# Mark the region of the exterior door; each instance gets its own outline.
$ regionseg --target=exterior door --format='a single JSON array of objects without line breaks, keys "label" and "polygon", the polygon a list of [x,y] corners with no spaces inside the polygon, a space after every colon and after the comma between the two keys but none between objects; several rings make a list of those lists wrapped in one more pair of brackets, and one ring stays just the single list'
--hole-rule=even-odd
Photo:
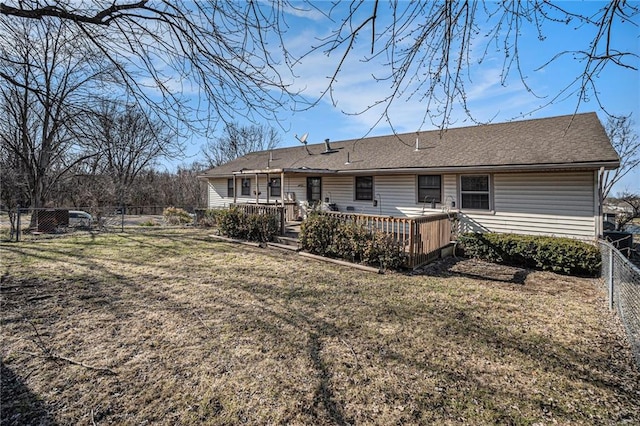
[{"label": "exterior door", "polygon": [[319,177],[307,177],[307,201],[313,205],[321,202],[322,197],[321,178]]}]

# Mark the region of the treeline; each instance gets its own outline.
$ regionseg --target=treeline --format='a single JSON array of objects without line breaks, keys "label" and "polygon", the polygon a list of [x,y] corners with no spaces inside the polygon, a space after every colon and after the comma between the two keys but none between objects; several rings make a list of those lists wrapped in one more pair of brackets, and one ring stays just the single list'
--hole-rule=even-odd
[{"label": "treeline", "polygon": [[[42,207],[58,207],[92,209],[109,206],[114,207],[177,206],[189,211],[201,207],[205,207],[207,198],[206,189],[206,182],[201,181],[196,178],[206,167],[202,163],[195,162],[191,164],[179,166],[176,171],[158,170],[154,168],[149,168],[141,171],[132,181],[124,191],[119,190],[118,181],[106,174],[69,173],[58,181],[50,190],[46,202]],[[8,210],[14,209],[19,203],[9,205],[4,202],[2,208]],[[20,207],[29,207],[27,202]]]}]

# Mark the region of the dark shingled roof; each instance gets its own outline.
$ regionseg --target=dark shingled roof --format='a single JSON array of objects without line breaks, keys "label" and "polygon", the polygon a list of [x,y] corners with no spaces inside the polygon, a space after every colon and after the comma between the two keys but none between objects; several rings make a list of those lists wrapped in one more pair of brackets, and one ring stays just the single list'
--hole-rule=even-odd
[{"label": "dark shingled roof", "polygon": [[[251,153],[205,172],[202,176],[231,176],[233,172],[256,170],[309,169],[328,170],[346,173],[375,169],[382,173],[407,169],[423,169],[470,170],[489,167],[521,169],[599,167],[616,168],[620,160],[595,112],[573,115],[449,129],[443,132],[438,130],[372,137],[362,139],[330,142],[332,153],[325,153],[325,143],[303,146],[298,146]],[[415,151],[417,137],[419,149]],[[347,165],[347,152],[350,161]]]}]

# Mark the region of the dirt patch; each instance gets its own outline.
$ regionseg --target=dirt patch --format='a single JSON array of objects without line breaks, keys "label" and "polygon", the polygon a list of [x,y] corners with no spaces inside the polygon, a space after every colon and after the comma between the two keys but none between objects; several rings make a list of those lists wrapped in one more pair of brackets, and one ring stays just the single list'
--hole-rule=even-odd
[{"label": "dirt patch", "polygon": [[480,260],[454,257],[446,257],[416,270],[413,274],[418,274],[443,277],[459,276],[501,282],[519,284],[524,284],[528,275],[533,271],[523,268],[516,267],[491,263]]}]

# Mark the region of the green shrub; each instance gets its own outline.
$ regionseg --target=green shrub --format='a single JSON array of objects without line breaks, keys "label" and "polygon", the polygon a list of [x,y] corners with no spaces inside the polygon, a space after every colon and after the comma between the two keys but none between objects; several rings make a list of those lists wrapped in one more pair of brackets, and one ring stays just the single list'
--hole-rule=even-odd
[{"label": "green shrub", "polygon": [[245,240],[263,242],[272,241],[279,229],[279,223],[278,218],[272,215],[263,215],[257,214],[245,215],[243,211],[235,206],[227,210],[221,210],[216,213],[218,228],[222,235],[232,238],[245,239]]},{"label": "green shrub", "polygon": [[202,214],[198,221],[198,226],[209,227],[214,227],[218,225],[219,218],[227,210],[219,209],[206,209]]},{"label": "green shrub", "polygon": [[188,212],[183,209],[174,207],[166,207],[163,212],[163,218],[165,222],[170,225],[181,225],[193,222],[192,221],[192,217]]},{"label": "green shrub", "polygon": [[323,256],[332,254],[331,248],[335,234],[341,222],[336,218],[331,216],[318,213],[311,213],[302,224],[299,239],[300,244],[302,249],[311,253]]},{"label": "green shrub", "polygon": [[381,232],[372,233],[362,225],[351,222],[344,222],[332,216],[319,213],[314,213],[309,216],[301,226],[300,241],[301,249],[319,255],[344,259],[353,262],[364,263],[385,269],[397,269],[401,268],[406,259],[402,246],[394,240],[392,236]]},{"label": "green shrub", "polygon": [[252,241],[263,242],[272,241],[277,234],[279,229],[279,221],[277,217],[273,215],[259,214],[253,214],[245,217],[246,234],[245,239]]},{"label": "green shrub", "polygon": [[219,230],[222,235],[232,238],[243,238],[246,234],[245,216],[239,208],[235,207],[232,207],[226,210],[222,210],[217,219],[218,227]]},{"label": "green shrub", "polygon": [[340,222],[335,230],[332,241],[328,250],[330,255],[348,260],[352,262],[363,262],[366,249],[372,237],[371,233],[363,226],[352,222]]},{"label": "green shrub", "polygon": [[373,233],[366,246],[363,257],[364,262],[368,264],[378,266],[382,269],[400,269],[406,261],[406,255],[401,244],[394,240],[393,236],[380,232]]},{"label": "green shrub", "polygon": [[587,276],[595,276],[599,274],[601,263],[600,250],[595,246],[582,241],[568,238],[488,233],[470,233],[461,235],[458,239],[459,246],[463,251],[465,256],[477,258],[493,262],[546,270],[565,274]]}]

